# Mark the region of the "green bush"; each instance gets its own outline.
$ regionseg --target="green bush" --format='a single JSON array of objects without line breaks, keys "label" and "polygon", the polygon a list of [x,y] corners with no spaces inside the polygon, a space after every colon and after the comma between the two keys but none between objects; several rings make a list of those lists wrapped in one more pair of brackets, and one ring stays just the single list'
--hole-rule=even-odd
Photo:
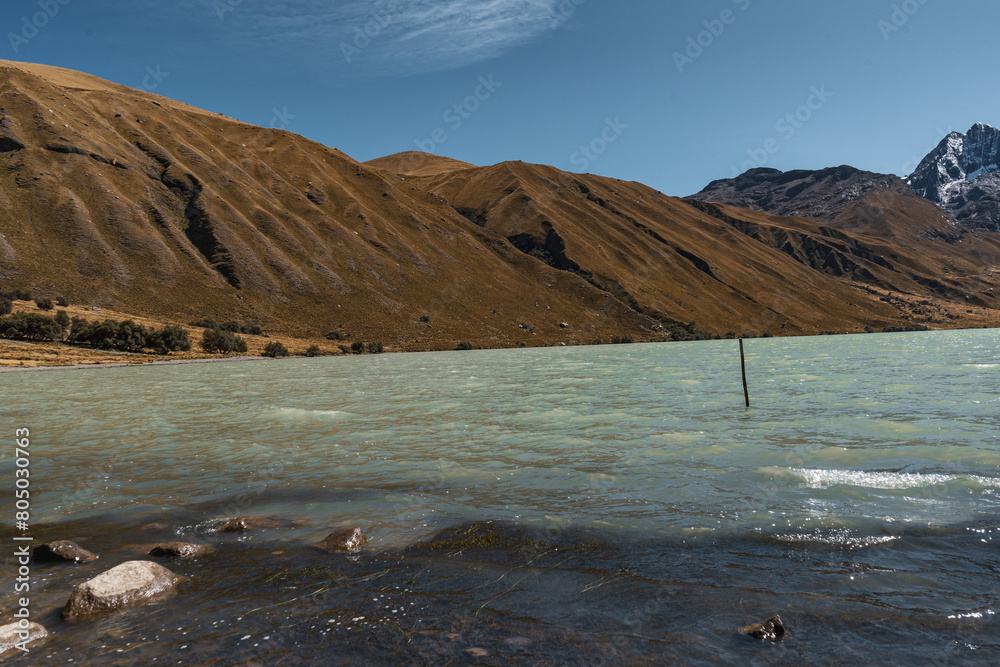
[{"label": "green bush", "polygon": [[69,328],[71,324],[71,320],[65,310],[59,310],[53,318],[55,322],[61,326],[64,330]]},{"label": "green bush", "polygon": [[170,325],[154,332],[147,337],[147,344],[151,348],[158,354],[166,354],[172,351],[190,351],[192,348],[192,342],[187,331],[181,327],[176,325]]},{"label": "green bush", "polygon": [[264,330],[258,325],[248,325],[235,321],[230,321],[219,325],[219,328],[225,331],[237,334],[256,335],[262,335]]},{"label": "green bush", "polygon": [[209,329],[217,329],[235,334],[256,335],[262,335],[264,330],[258,325],[249,325],[234,321],[225,322],[221,324],[210,318],[204,318],[189,323],[189,326],[199,327]]},{"label": "green bush", "polygon": [[462,341],[458,345],[456,350],[468,351],[473,349],[473,345],[469,342]]},{"label": "green bush", "polygon": [[4,298],[0,298],[0,316],[9,315],[12,311],[13,305],[11,300]]},{"label": "green bush", "polygon": [[316,345],[310,345],[305,352],[305,357],[315,357],[324,356],[322,350]]},{"label": "green bush", "polygon": [[264,347],[263,355],[274,358],[281,357],[289,357],[289,350],[281,343],[276,341],[271,341]]},{"label": "green bush", "polygon": [[329,340],[340,341],[346,340],[350,338],[350,335],[346,333],[338,331],[334,331],[326,334],[326,338]]},{"label": "green bush", "polygon": [[100,349],[115,350],[129,352],[141,352],[147,345],[148,339],[151,333],[148,329],[129,320],[119,322],[108,319],[98,323],[91,323],[76,317],[71,323],[70,342],[88,345]]},{"label": "green bush", "polygon": [[201,342],[201,346],[204,351],[208,353],[219,353],[223,354],[240,353],[245,353],[247,350],[247,344],[243,339],[231,332],[225,331],[218,329],[206,329]]},{"label": "green bush", "polygon": [[612,339],[612,344],[633,344],[634,340],[632,336],[617,336]]},{"label": "green bush", "polygon": [[67,299],[63,296],[59,296],[56,300],[56,304],[59,306],[64,308],[69,306],[69,303]]},{"label": "green bush", "polygon": [[39,298],[35,300],[36,306],[40,309],[45,311],[52,310],[54,306],[52,299],[48,298]]},{"label": "green bush", "polygon": [[0,299],[4,299],[13,301],[18,300],[31,301],[32,297],[31,293],[25,290],[12,290],[8,291],[0,292]]},{"label": "green bush", "polygon": [[369,342],[367,345],[367,352],[370,354],[382,354],[384,351],[383,344],[380,342]]},{"label": "green bush", "polygon": [[64,328],[51,317],[35,313],[17,313],[0,319],[0,337],[23,340],[54,341],[62,340]]},{"label": "green bush", "polygon": [[363,354],[365,346],[363,342],[359,341],[355,341],[350,347],[352,353],[357,354]]}]

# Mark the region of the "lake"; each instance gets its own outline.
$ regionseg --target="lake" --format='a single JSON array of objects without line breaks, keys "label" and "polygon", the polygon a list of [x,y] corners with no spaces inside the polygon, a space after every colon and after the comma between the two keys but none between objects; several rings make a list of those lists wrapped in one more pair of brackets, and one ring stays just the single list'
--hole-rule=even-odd
[{"label": "lake", "polygon": [[[1000,661],[1000,329],[746,340],[751,408],[744,407],[737,341],[727,341],[342,357],[3,374],[0,413],[11,444],[0,462],[0,480],[14,489],[13,429],[31,428],[32,534],[37,540],[73,539],[102,557],[87,565],[33,564],[32,613],[53,635],[10,664],[356,664],[974,664]],[[180,539],[210,542],[215,554],[185,561],[155,559],[187,579],[165,600],[78,624],[58,619],[72,586],[124,561],[142,557],[141,545]],[[362,527],[371,541],[358,555],[330,555],[308,546],[344,525]],[[237,516],[270,517],[276,525],[239,534],[207,535],[214,520]],[[779,613],[789,632],[781,642],[759,642],[736,631]],[[0,607],[14,608],[12,587],[5,584]],[[4,541],[20,534],[5,520]],[[13,559],[5,558],[5,578],[13,580]]]}]

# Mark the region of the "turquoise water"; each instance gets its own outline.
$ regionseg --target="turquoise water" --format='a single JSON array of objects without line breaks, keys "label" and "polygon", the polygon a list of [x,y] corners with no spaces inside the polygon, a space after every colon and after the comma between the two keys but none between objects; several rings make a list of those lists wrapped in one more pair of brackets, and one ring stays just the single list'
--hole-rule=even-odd
[{"label": "turquoise water", "polygon": [[[7,430],[28,426],[32,433],[33,521],[46,536],[80,536],[103,560],[72,571],[41,567],[43,599],[56,613],[70,583],[131,557],[119,549],[143,540],[143,525],[161,523],[159,538],[199,538],[210,521],[226,516],[268,516],[286,523],[284,529],[245,534],[226,543],[226,567],[211,559],[169,566],[194,569],[215,593],[213,602],[193,603],[183,590],[158,613],[177,615],[177,605],[207,617],[229,608],[234,615],[288,595],[281,586],[234,592],[225,581],[235,563],[254,561],[266,569],[303,565],[297,587],[315,584],[305,564],[316,558],[306,547],[337,526],[359,525],[371,538],[366,555],[336,563],[338,578],[427,569],[430,579],[409,589],[436,601],[404,624],[376,621],[339,599],[314,600],[267,655],[326,664],[313,639],[335,637],[353,647],[344,664],[470,659],[463,639],[478,627],[492,660],[550,661],[554,664],[774,661],[982,660],[1000,644],[996,532],[1000,526],[1000,330],[746,340],[751,407],[744,408],[736,341],[415,354],[4,374],[0,415]],[[213,649],[269,629],[246,619],[238,631],[196,631],[185,655],[204,649],[204,664],[250,661],[254,656],[211,657]],[[735,636],[734,628],[777,612],[791,626],[790,638],[773,648]],[[107,661],[69,625],[35,655],[77,655],[77,663]],[[485,594],[496,582],[480,569],[532,573],[496,603]],[[165,628],[155,641],[140,642],[143,656],[168,660],[180,649]],[[310,629],[315,614],[341,608],[359,623]],[[543,565],[524,554],[525,544],[542,555],[559,548],[568,558]],[[142,612],[126,612],[128,632],[146,633]],[[461,639],[438,641],[453,628],[433,625],[450,617]],[[829,634],[833,627],[854,638],[854,649]],[[5,454],[0,475],[13,479],[13,460]],[[492,535],[467,548],[460,535]],[[452,601],[440,602],[442,591],[459,580]]]}]

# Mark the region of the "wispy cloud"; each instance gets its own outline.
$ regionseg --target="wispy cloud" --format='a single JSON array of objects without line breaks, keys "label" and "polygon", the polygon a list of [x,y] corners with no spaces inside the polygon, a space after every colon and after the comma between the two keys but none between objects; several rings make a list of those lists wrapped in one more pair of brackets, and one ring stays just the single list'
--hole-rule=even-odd
[{"label": "wispy cloud", "polygon": [[[271,42],[292,42],[309,51],[371,73],[400,74],[451,69],[491,59],[556,29],[565,23],[585,0],[348,0],[333,2],[318,0],[219,0],[234,6],[224,19],[231,29],[246,33],[245,37]],[[212,4],[201,2],[203,8]]]}]

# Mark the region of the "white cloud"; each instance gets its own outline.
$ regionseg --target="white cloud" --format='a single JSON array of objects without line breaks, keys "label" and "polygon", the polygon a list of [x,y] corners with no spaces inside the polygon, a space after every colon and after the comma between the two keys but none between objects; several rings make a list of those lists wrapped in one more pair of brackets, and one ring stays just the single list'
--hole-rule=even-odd
[{"label": "white cloud", "polygon": [[220,0],[235,5],[224,21],[250,39],[265,39],[273,45],[294,43],[310,53],[319,53],[341,65],[347,64],[369,73],[396,74],[451,69],[490,59],[552,31],[564,24],[585,0],[352,0],[333,2],[318,0],[273,0],[269,2]]}]

